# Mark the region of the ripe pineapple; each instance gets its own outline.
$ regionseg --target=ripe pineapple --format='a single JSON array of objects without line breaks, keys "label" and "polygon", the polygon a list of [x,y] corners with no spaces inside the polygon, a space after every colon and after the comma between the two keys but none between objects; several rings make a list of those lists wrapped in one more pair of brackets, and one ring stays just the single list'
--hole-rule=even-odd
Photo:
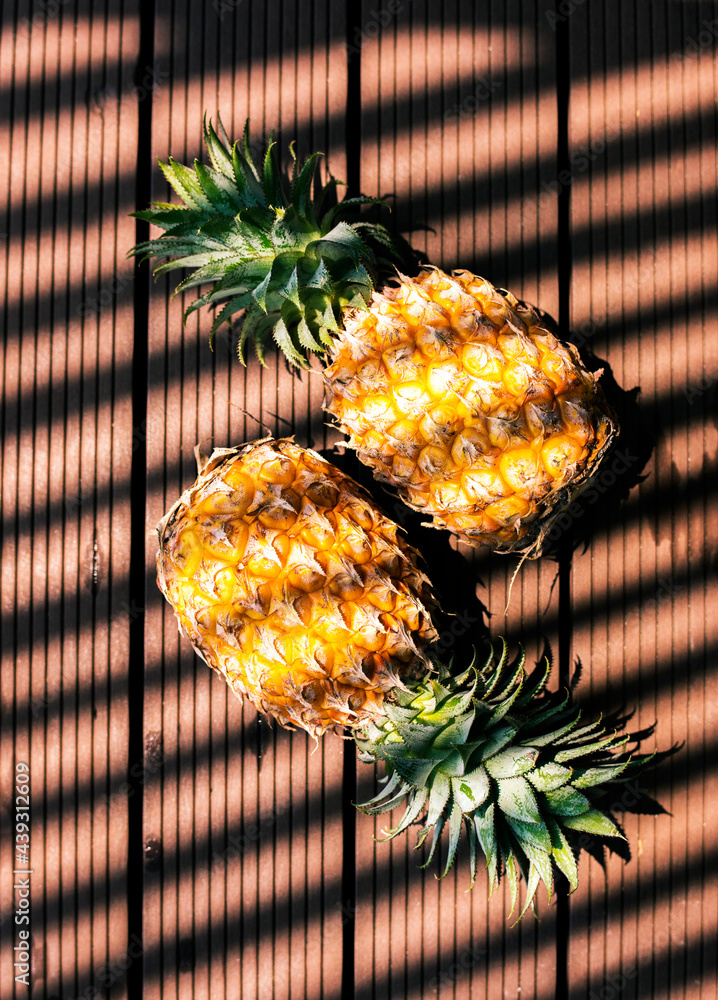
[{"label": "ripe pineapple", "polygon": [[415,280],[399,274],[397,286],[373,294],[368,311],[354,310],[346,319],[343,331],[330,348],[332,363],[325,371],[329,412],[335,415],[361,460],[372,468],[377,479],[397,489],[407,505],[432,517],[435,526],[448,528],[468,543],[490,545],[494,550],[539,553],[544,536],[592,475],[615,434],[614,423],[595,376],[584,368],[574,347],[559,343],[534,310],[467,271],[457,271],[450,276],[435,268],[423,270]]},{"label": "ripe pineapple", "polygon": [[318,455],[287,440],[263,440],[238,449],[216,450],[194,483],[159,524],[158,585],[177,612],[180,628],[211,667],[223,674],[232,688],[284,725],[301,727],[314,735],[355,724],[378,713],[385,693],[401,685],[401,675],[424,665],[422,648],[436,636],[427,607],[432,601],[427,579],[417,566],[416,555],[358,485]]},{"label": "ripe pineapple", "polygon": [[159,203],[136,215],[166,230],[160,237],[137,245],[132,252],[144,258],[169,258],[157,270],[192,269],[176,291],[209,284],[210,288],[191,303],[185,315],[206,304],[219,306],[211,331],[210,343],[220,325],[242,312],[238,353],[251,341],[261,362],[272,337],[292,365],[307,367],[306,352],[329,353],[332,362],[326,371],[326,409],[335,416],[361,461],[370,466],[378,479],[395,487],[406,502],[468,542],[536,556],[551,525],[587,484],[615,434],[615,421],[594,376],[585,369],[574,347],[559,343],[537,311],[465,270],[449,274],[427,267],[413,280],[394,270],[398,258],[386,230],[381,225],[344,221],[358,206],[377,199],[351,197],[324,211],[323,204],[333,181],[312,197],[317,153],[298,168],[295,151],[291,193],[285,192],[271,141],[264,156],[261,176],[253,161],[246,127],[243,148],[230,142],[218,118],[219,133],[205,121],[205,140],[212,166],[195,161],[194,171],[171,159],[161,168],[184,205]]},{"label": "ripe pineapple", "polygon": [[510,665],[505,647],[497,663],[492,653],[480,669],[473,664],[459,674],[429,658],[427,646],[436,636],[429,610],[431,595],[426,577],[416,566],[417,553],[402,542],[396,528],[347,476],[315,454],[287,440],[266,440],[214,453],[196,480],[159,524],[158,582],[195,649],[235,690],[286,726],[303,728],[316,737],[328,729],[349,728],[366,762],[385,761],[388,778],[377,798],[359,807],[372,814],[405,805],[405,815],[386,837],[394,837],[423,816],[417,847],[433,832],[429,863],[446,826],[449,832],[444,874],[454,861],[462,827],[467,831],[473,883],[481,853],[485,856],[491,890],[505,870],[516,902],[520,874],[527,880],[526,910],[542,879],[551,893],[556,868],[576,887],[577,873],[572,837],[578,831],[603,837],[622,837],[606,805],[607,783],[633,773],[640,763],[622,752],[628,737],[606,732],[599,722],[578,728],[580,712],[569,704],[569,695],[545,692],[549,662],[527,677],[522,658]]}]

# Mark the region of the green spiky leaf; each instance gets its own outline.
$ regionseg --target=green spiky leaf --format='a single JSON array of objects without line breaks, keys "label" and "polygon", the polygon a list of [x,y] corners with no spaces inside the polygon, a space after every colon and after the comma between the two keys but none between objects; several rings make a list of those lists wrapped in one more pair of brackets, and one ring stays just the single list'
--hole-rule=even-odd
[{"label": "green spiky leaf", "polygon": [[548,816],[546,820],[551,839],[551,854],[557,866],[567,879],[573,892],[578,886],[578,869],[575,857],[566,837],[557,820],[552,817]]},{"label": "green spiky leaf", "polygon": [[419,788],[423,787],[432,771],[436,766],[436,760],[424,760],[409,758],[398,758],[391,763],[395,769],[408,784],[415,788]]},{"label": "green spiky leaf", "polygon": [[549,761],[545,764],[536,768],[527,775],[528,779],[536,790],[544,792],[559,788],[572,779],[572,773],[571,769],[560,765],[553,761]]},{"label": "green spiky leaf", "polygon": [[569,829],[588,833],[601,837],[622,837],[622,835],[610,818],[599,810],[594,808],[576,816],[567,816],[561,817],[562,825]]},{"label": "green spiky leaf", "polygon": [[496,754],[485,761],[485,768],[493,778],[497,779],[514,777],[522,775],[534,769],[538,754],[536,749],[519,745],[510,747]]},{"label": "green spiky leaf", "polygon": [[[396,703],[387,702],[385,718],[368,724],[355,735],[364,760],[385,760],[392,777],[381,793],[363,807],[370,813],[403,806],[403,818],[386,836],[392,837],[415,821],[423,822],[416,842],[419,848],[432,836],[426,865],[434,858],[444,829],[449,831],[442,878],[456,859],[462,827],[468,830],[471,885],[475,882],[481,854],[485,859],[490,893],[503,873],[509,878],[514,909],[518,905],[519,879],[526,880],[526,895],[521,915],[534,905],[536,890],[543,880],[551,897],[556,870],[564,874],[573,891],[579,882],[574,843],[577,832],[615,838],[622,835],[603,807],[606,781],[613,784],[643,762],[624,754],[625,735],[605,731],[600,720],[578,727],[580,712],[572,706],[568,692],[547,692],[548,662],[527,677],[522,656],[510,663],[504,647],[497,663],[491,655],[480,669],[473,665],[459,674],[439,663],[435,674],[407,682],[405,689],[396,692]],[[583,765],[576,769],[571,762],[578,757]]]},{"label": "green spiky leaf", "polygon": [[590,809],[590,802],[586,796],[570,785],[566,784],[561,787],[544,793],[546,802],[551,813],[556,816],[567,817],[578,816]]},{"label": "green spiky leaf", "polygon": [[490,783],[488,774],[485,768],[480,767],[467,774],[452,777],[452,787],[454,796],[464,812],[469,813],[485,802],[490,792]]},{"label": "green spiky leaf", "polygon": [[[231,143],[218,114],[216,126],[205,115],[204,138],[210,165],[195,161],[192,169],[171,158],[159,167],[182,203],[156,203],[135,215],[164,231],[160,236],[136,245],[130,254],[160,262],[154,273],[184,268],[190,272],[177,287],[177,294],[197,286],[205,289],[185,310],[185,317],[200,308],[250,293],[251,303],[221,308],[215,316],[210,336],[211,342],[222,323],[230,323],[239,308],[248,310],[239,338],[238,353],[242,361],[246,342],[251,342],[262,364],[266,345],[273,338],[291,365],[305,368],[307,354],[322,353],[332,344],[341,310],[366,307],[379,276],[387,277],[399,258],[384,227],[362,221],[358,214],[363,204],[383,204],[374,198],[349,198],[322,212],[327,194],[335,191],[338,182],[316,183],[317,152],[300,165],[291,146],[292,174],[288,185],[277,157],[277,144],[270,138],[261,158],[261,174],[252,156],[248,120],[241,143]],[[254,281],[238,288],[230,276],[250,267]],[[270,324],[257,315],[254,304],[272,320]],[[290,258],[291,268],[285,275],[281,259]],[[294,308],[287,312],[281,300],[289,298]],[[324,300],[318,305],[312,291],[322,292]]]}]

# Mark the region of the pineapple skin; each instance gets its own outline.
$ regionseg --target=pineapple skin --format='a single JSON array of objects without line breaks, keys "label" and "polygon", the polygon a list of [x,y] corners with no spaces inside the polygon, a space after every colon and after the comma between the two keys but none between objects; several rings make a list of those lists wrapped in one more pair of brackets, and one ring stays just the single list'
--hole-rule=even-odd
[{"label": "pineapple skin", "polygon": [[615,419],[593,374],[584,367],[574,346],[559,342],[534,309],[468,271],[445,272],[427,267],[414,279],[399,275],[398,284],[374,294],[368,308],[345,314],[343,327],[331,349],[332,364],[325,370],[326,409],[335,416],[361,461],[373,469],[374,477],[396,489],[406,504],[432,518],[432,526],[449,529],[465,542],[537,557],[553,523],[587,484],[616,433]]},{"label": "pineapple skin", "polygon": [[427,578],[417,565],[417,554],[397,533],[397,526],[387,519],[355,483],[319,455],[288,440],[264,439],[236,449],[216,450],[191,486],[159,524],[158,586],[175,611],[179,627],[208,665],[222,674],[235,693],[247,696],[261,712],[270,714],[284,726],[303,728],[316,737],[326,730],[353,727],[381,715],[385,695],[428,666],[422,649],[437,637],[428,608],[433,603]]}]

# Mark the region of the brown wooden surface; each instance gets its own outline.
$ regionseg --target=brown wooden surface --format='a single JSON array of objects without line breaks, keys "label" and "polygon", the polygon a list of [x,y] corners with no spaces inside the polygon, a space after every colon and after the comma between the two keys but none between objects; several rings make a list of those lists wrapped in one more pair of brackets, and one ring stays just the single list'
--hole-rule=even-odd
[{"label": "brown wooden surface", "polygon": [[137,111],[132,89],[133,52],[139,40],[136,4],[115,9],[83,3],[73,16],[39,16],[31,31],[23,20],[33,13],[4,3],[1,66],[5,220],[2,226],[4,297],[2,557],[2,735],[1,936],[0,995],[29,995],[26,987],[13,983],[13,887],[12,816],[14,762],[28,763],[32,777],[32,996],[72,996],[96,981],[96,970],[126,955],[127,798],[123,788],[127,770],[129,593],[126,558],[130,520],[129,482],[132,447],[132,266],[124,257],[135,228],[127,213],[134,205]]},{"label": "brown wooden surface", "polygon": [[[626,816],[625,828],[635,855],[630,865],[609,858],[606,876],[592,862],[581,865],[585,891],[572,903],[569,973],[572,999],[624,978],[621,997],[706,1000],[716,996],[715,951],[717,933],[715,728],[716,516],[712,487],[716,453],[715,402],[717,301],[715,107],[717,12],[711,4],[637,5],[631,19],[622,3],[578,10],[571,19],[571,145],[607,146],[571,184],[572,273],[571,322],[591,334],[589,347],[609,364],[623,389],[639,388],[639,433],[653,445],[642,483],[632,491],[620,517],[599,523],[588,550],[575,558],[572,576],[573,652],[591,667],[582,698],[637,708],[635,721],[646,726],[658,718],[661,742],[685,741],[682,752],[644,781],[673,816]],[[631,448],[627,464],[639,454]]]},{"label": "brown wooden surface", "polygon": [[[6,168],[5,221],[0,227],[4,285],[0,730],[0,995],[4,998],[110,997],[371,1000],[421,998],[715,998],[718,907],[715,750],[716,542],[718,519],[712,487],[716,456],[716,116],[718,9],[711,3],[462,3],[216,0],[212,2],[20,1],[2,4],[0,131]],[[605,869],[583,854],[579,892],[550,905],[540,892],[539,920],[510,926],[505,888],[488,904],[482,876],[472,894],[462,864],[441,881],[418,869],[411,838],[377,844],[382,824],[355,813],[350,802],[373,791],[375,777],[339,739],[320,743],[265,725],[190,653],[154,585],[154,524],[195,473],[193,447],[234,444],[272,431],[325,451],[341,437],[324,423],[318,374],[293,375],[276,359],[240,368],[226,334],[207,350],[208,318],[195,312],[186,328],[167,279],[152,285],[124,256],[134,241],[137,197],[165,199],[168,191],[153,156],[201,156],[201,114],[219,108],[230,133],[250,115],[256,141],[276,127],[281,144],[326,152],[325,168],[369,194],[391,196],[394,225],[433,264],[469,267],[550,312],[605,369],[627,429],[598,501],[579,508],[560,545],[561,558],[523,566],[504,614],[514,561],[469,551],[393,508],[423,550],[447,608],[526,645],[534,660],[549,641],[563,681],[575,657],[584,665],[578,697],[592,712],[635,708],[632,729],[655,722],[658,746],[683,742],[682,750],[641,783],[671,815],[624,815],[633,860],[608,856]],[[14,765],[28,762],[32,776],[32,989],[13,983],[12,799]]]}]

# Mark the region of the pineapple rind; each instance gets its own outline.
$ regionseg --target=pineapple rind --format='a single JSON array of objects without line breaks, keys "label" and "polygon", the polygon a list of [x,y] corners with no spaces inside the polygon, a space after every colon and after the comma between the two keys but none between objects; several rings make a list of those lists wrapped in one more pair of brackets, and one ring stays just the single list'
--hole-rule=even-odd
[{"label": "pineapple rind", "polygon": [[234,691],[288,727],[302,727],[316,737],[329,728],[339,730],[380,714],[386,692],[401,686],[409,675],[426,666],[424,647],[436,637],[429,610],[433,600],[426,575],[417,567],[417,555],[358,485],[316,453],[289,440],[262,439],[239,448],[214,451],[197,478],[159,524],[158,585],[174,609],[181,629],[207,664],[222,674]]},{"label": "pineapple rind", "polygon": [[449,529],[468,543],[538,557],[555,522],[591,480],[616,435],[616,423],[595,376],[584,367],[574,346],[559,342],[537,311],[467,271],[448,273],[428,267],[415,279],[400,275],[396,286],[374,294],[368,310],[346,316],[343,331],[331,347],[332,365],[325,371],[326,409],[335,416],[361,461],[371,467],[376,478],[396,489],[407,505],[431,518],[430,526]]},{"label": "pineapple rind", "polygon": [[555,871],[561,871],[574,891],[578,884],[576,831],[602,837],[623,838],[605,801],[609,783],[634,775],[651,757],[633,757],[625,751],[628,735],[606,730],[600,721],[578,729],[581,713],[565,694],[545,690],[551,666],[547,658],[530,676],[525,670],[523,651],[515,662],[509,663],[504,643],[498,663],[492,649],[484,665],[456,675],[451,668],[437,663],[438,675],[410,680],[396,696],[396,707],[385,701],[383,718],[355,728],[355,738],[364,762],[385,761],[387,783],[373,800],[357,807],[372,816],[403,806],[405,815],[383,835],[390,840],[418,819],[417,849],[433,834],[432,846],[424,866],[431,862],[446,826],[450,831],[442,878],[455,862],[461,828],[468,835],[472,887],[477,874],[479,859],[484,856],[492,894],[503,872],[512,877],[521,873],[528,887],[520,918],[533,903],[537,887],[543,881],[551,899]]}]

